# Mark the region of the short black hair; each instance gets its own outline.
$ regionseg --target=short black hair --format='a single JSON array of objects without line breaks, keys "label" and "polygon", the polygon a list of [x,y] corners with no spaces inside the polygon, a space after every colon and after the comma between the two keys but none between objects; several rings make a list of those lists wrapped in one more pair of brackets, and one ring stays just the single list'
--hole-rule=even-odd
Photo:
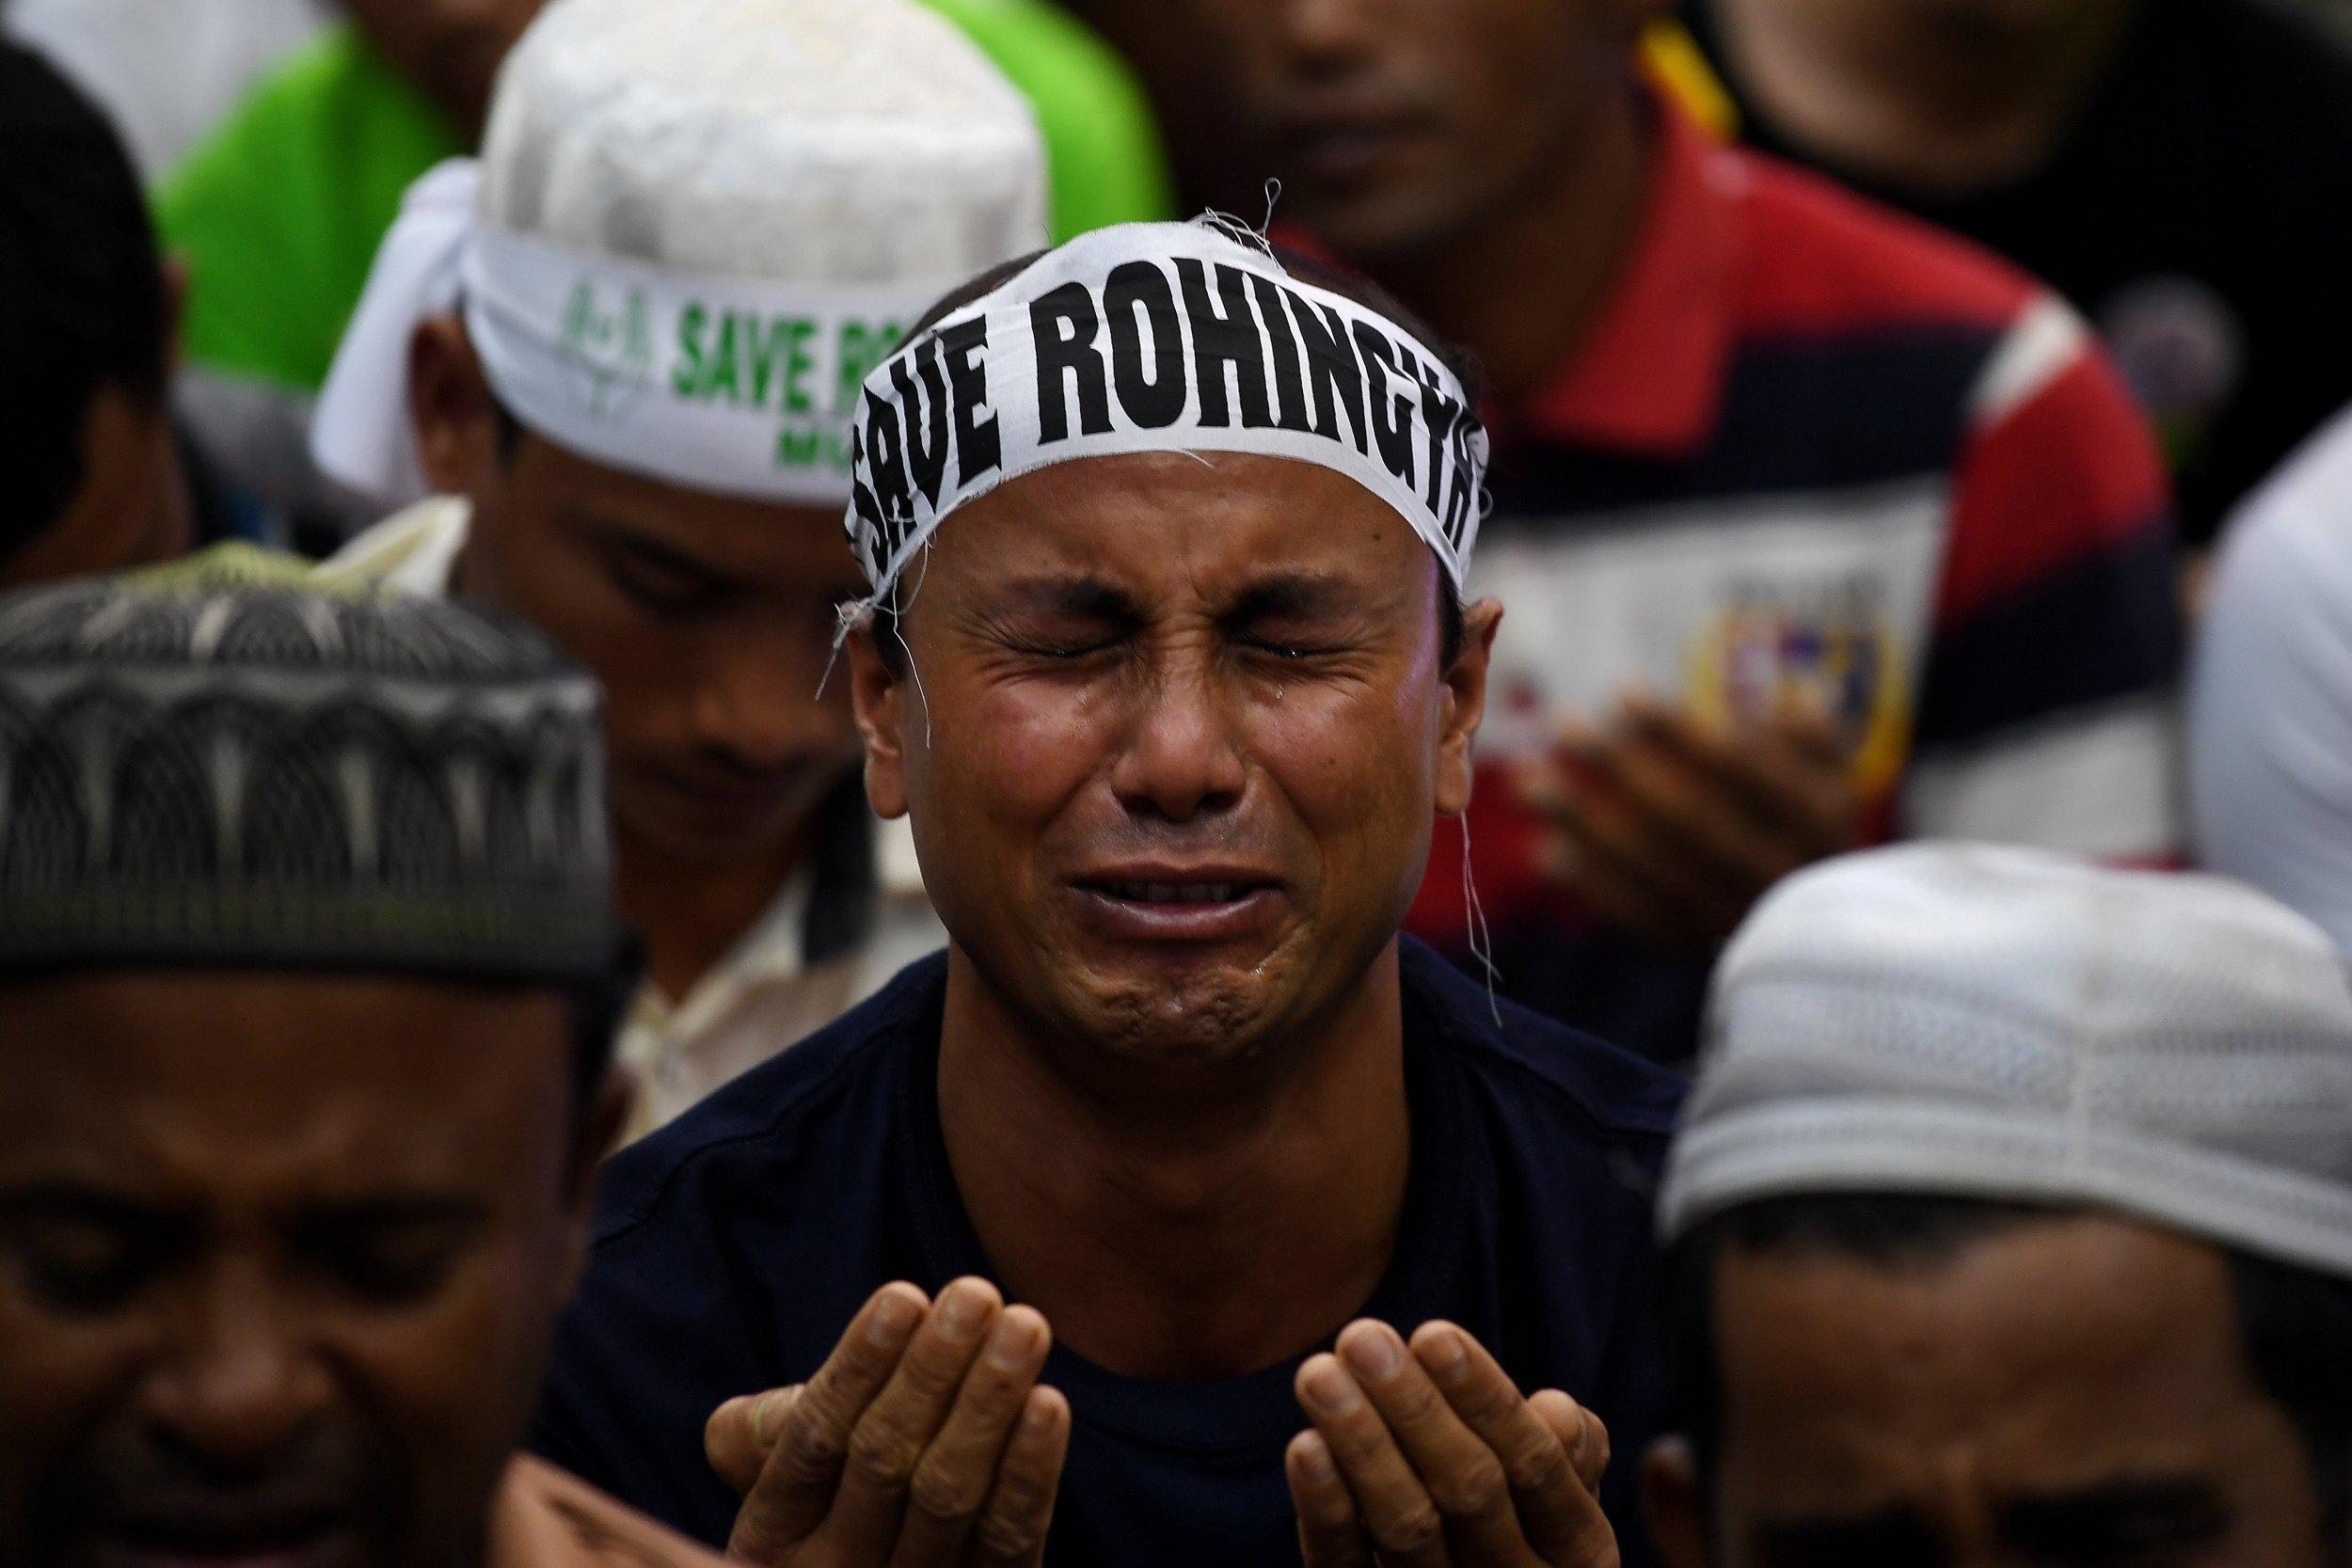
[{"label": "short black hair", "polygon": [[[1488,388],[1483,368],[1472,352],[1436,334],[1422,319],[1378,283],[1361,274],[1279,244],[1269,244],[1268,250],[1293,278],[1359,304],[1396,324],[1438,358],[1462,385],[1473,409],[1483,402]],[[997,290],[1049,253],[1041,249],[993,266],[956,288],[930,307],[905,335],[909,343],[952,313]],[[1458,592],[1448,574],[1438,573],[1439,669],[1450,670],[1460,656],[1466,637],[1465,610]],[[904,642],[898,626],[902,611],[895,581],[887,596],[874,608],[870,628],[880,657],[894,675],[904,675]]]},{"label": "short black hair", "polygon": [[84,484],[82,434],[90,401],[102,387],[119,388],[151,407],[164,396],[169,356],[163,271],[140,182],[121,141],[103,113],[39,55],[0,40],[0,557],[14,552],[52,525]]},{"label": "short black hair", "polygon": [[[1670,1248],[1663,1267],[1663,1315],[1677,1399],[1674,1427],[1691,1442],[1703,1500],[1709,1500],[1720,1452],[1723,1386],[1715,1329],[1715,1284],[1718,1260],[1726,1253],[1831,1256],[1890,1267],[1937,1263],[2007,1229],[2084,1212],[1935,1194],[1820,1194],[1772,1198],[1734,1207],[1703,1222]],[[2352,1539],[2352,1282],[2224,1246],[2243,1356],[2257,1386],[2291,1418],[2304,1446],[2319,1502],[2322,1541],[2339,1557]]]}]

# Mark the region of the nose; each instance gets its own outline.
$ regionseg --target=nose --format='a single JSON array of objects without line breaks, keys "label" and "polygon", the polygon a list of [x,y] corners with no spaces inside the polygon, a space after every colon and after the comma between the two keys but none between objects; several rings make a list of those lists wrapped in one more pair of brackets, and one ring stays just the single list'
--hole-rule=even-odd
[{"label": "nose", "polygon": [[1328,68],[1348,63],[1366,53],[1373,38],[1368,0],[1275,0],[1286,46],[1303,62]]},{"label": "nose", "polygon": [[279,1299],[265,1279],[245,1272],[225,1270],[198,1288],[145,1391],[148,1419],[167,1444],[208,1469],[231,1477],[264,1469],[327,1409],[333,1398],[333,1378],[305,1329],[299,1305]]},{"label": "nose", "polygon": [[1128,812],[1176,824],[1235,808],[1248,785],[1248,770],[1212,671],[1194,666],[1164,671],[1141,691],[1126,741],[1114,766],[1110,784]]}]

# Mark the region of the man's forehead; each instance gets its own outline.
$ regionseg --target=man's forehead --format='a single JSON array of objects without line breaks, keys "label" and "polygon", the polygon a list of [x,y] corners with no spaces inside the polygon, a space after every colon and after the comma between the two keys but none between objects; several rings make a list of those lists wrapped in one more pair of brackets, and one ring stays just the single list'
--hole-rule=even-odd
[{"label": "man's forehead", "polygon": [[2086,1214],[2020,1225],[1974,1241],[1949,1258],[1888,1263],[1817,1252],[1724,1255],[1714,1312],[1723,1355],[1726,1461],[1770,1495],[1820,1507],[1853,1506],[1921,1467],[1935,1468],[1963,1454],[1987,1480],[2026,1491],[2097,1486],[2119,1472],[2174,1472],[2206,1456],[2212,1419],[2253,1395],[2236,1345],[2234,1307],[2218,1250],[2186,1237],[2119,1219]]},{"label": "man's forehead", "polygon": [[436,1131],[520,1133],[516,1119],[535,1100],[564,1109],[571,1039],[565,1006],[556,992],[401,980],[233,973],[119,971],[0,987],[0,1076],[10,1087],[0,1109],[0,1154],[64,1144],[102,1154],[145,1150],[149,1159],[263,1142],[293,1151],[429,1146]]},{"label": "man's forehead", "polygon": [[[1255,454],[1147,453],[1060,465],[1024,476],[963,509],[934,536],[935,564],[997,593],[1076,578],[1145,584],[1188,584],[1200,594],[1229,596],[1266,583],[1315,586],[1327,594],[1418,595],[1438,568],[1435,556],[1391,509],[1346,478],[1309,464]],[[923,579],[921,560],[907,574],[910,585]]]}]

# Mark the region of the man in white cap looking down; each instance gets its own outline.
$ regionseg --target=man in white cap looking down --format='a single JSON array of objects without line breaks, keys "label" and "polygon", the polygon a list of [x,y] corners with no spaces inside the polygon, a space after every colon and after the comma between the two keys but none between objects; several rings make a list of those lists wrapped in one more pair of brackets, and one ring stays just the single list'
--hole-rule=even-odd
[{"label": "man in white cap looking down", "polygon": [[1662,1197],[1681,1432],[1651,1453],[1644,1483],[1658,1544],[1673,1568],[1965,1568],[2000,1563],[2316,1568],[2345,1562],[2352,1482],[2352,989],[2322,932],[2267,897],[2220,879],[2095,870],[2029,851],[1925,845],[1835,861],[1782,884],[1752,916],[1718,972],[1701,1074]]},{"label": "man in white cap looking down", "polygon": [[1042,243],[1045,200],[1041,146],[1025,103],[953,25],[902,0],[564,0],[533,24],[500,75],[481,161],[447,164],[419,183],[386,245],[324,399],[313,440],[323,468],[388,500],[437,493],[354,542],[327,573],[487,602],[532,621],[596,673],[607,690],[619,899],[646,942],[650,984],[626,1028],[622,1056],[641,1076],[640,1133],[830,1019],[942,940],[903,838],[879,841],[863,796],[846,679],[828,680],[841,605],[865,588],[838,525],[849,497],[849,419],[858,386],[926,305],[957,280]]},{"label": "man in white cap looking down", "polygon": [[907,816],[951,945],[836,1024],[742,1078],[608,1166],[586,1292],[563,1329],[539,1450],[691,1535],[772,1564],[1348,1565],[1371,1561],[1567,1568],[1615,1560],[1606,1454],[1654,1431],[1661,1391],[1646,1335],[1650,1190],[1679,1087],[1659,1069],[1510,1006],[1399,932],[1438,816],[1463,812],[1497,607],[1457,598],[1481,516],[1486,442],[1462,367],[1378,295],[1207,222],[1106,229],[959,290],[865,386],[850,525],[872,594],[850,651],[869,794],[884,816]]}]

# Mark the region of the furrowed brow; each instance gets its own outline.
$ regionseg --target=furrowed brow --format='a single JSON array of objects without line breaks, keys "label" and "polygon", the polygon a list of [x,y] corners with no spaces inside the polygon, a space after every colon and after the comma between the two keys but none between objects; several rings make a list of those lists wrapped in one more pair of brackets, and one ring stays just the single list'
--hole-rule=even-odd
[{"label": "furrowed brow", "polygon": [[1305,618],[1356,608],[1359,595],[1345,579],[1331,576],[1302,573],[1271,577],[1251,583],[1237,595],[1220,618],[1231,626],[1273,618]]},{"label": "furrowed brow", "polygon": [[2036,1560],[2086,1564],[2136,1560],[2151,1553],[2209,1545],[2227,1534],[2231,1511],[2217,1486],[2200,1477],[2124,1478],[2068,1495],[2016,1499],[2005,1505],[1999,1513],[2001,1537]]}]

